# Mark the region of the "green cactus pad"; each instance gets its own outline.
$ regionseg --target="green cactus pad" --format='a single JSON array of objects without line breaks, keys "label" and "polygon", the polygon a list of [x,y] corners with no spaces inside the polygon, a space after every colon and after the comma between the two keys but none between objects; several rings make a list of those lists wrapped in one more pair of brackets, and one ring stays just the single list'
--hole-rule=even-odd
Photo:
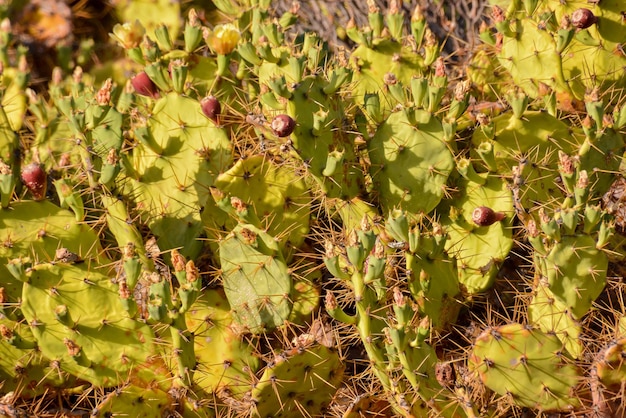
[{"label": "green cactus pad", "polygon": [[[376,207],[362,198],[357,197],[348,201],[338,200],[332,200],[328,201],[326,211],[333,217],[337,217],[341,220],[346,237],[354,230],[361,229],[362,225],[361,224],[364,218],[367,219],[369,223],[371,223],[380,216]],[[377,226],[372,225],[375,231],[377,231]]]},{"label": "green cactus pad", "polygon": [[224,290],[234,314],[236,321],[252,332],[261,332],[266,329],[271,329],[283,324],[284,320],[288,318],[292,307],[291,297],[292,287],[292,279],[277,242],[272,236],[250,224],[239,224],[228,236],[219,243],[219,253]]},{"label": "green cactus pad", "polygon": [[571,16],[574,11],[581,8],[588,8],[598,18],[598,22],[575,36],[568,48],[563,53],[563,70],[573,91],[581,98],[588,89],[599,86],[603,89],[623,89],[626,85],[623,75],[623,69],[626,64],[626,58],[623,53],[619,53],[620,44],[623,49],[623,41],[626,37],[626,28],[623,23],[624,4],[622,0],[607,0],[595,4],[582,0],[577,0],[562,2],[555,0],[550,0],[545,4],[554,11],[555,19],[559,23],[565,14]]},{"label": "green cactus pad", "polygon": [[316,345],[307,347],[298,346],[280,354],[268,365],[252,392],[252,397],[256,405],[256,415],[262,418],[271,418],[302,416],[314,416],[323,415],[325,408],[329,405],[343,378],[344,367],[337,352],[322,345]]},{"label": "green cactus pad", "polygon": [[0,242],[4,243],[0,247],[0,274],[3,278],[2,285],[7,293],[10,301],[15,302],[21,297],[22,284],[9,273],[5,266],[9,260],[20,257],[29,257],[36,262],[45,262],[54,260],[56,249],[61,248],[66,248],[71,252],[76,254],[82,259],[97,257],[104,261],[97,234],[91,230],[87,225],[77,222],[73,213],[67,210],[62,209],[48,201],[35,202],[31,201],[13,202],[9,209],[0,210]]},{"label": "green cactus pad", "polygon": [[[520,157],[524,156],[531,157],[536,155],[540,158],[547,155],[556,154],[555,150],[559,149],[566,153],[570,154],[583,140],[581,133],[571,131],[570,127],[563,121],[545,112],[535,111],[526,111],[520,119],[511,113],[506,113],[491,119],[494,126],[494,140],[489,139],[483,129],[476,129],[472,138],[473,145],[478,146],[484,142],[490,142],[494,148],[494,153],[499,166],[505,173],[510,171],[511,167],[519,163]],[[556,161],[556,155],[552,157]]]},{"label": "green cactus pad", "polygon": [[532,208],[538,205],[559,204],[555,202],[562,195],[556,180],[559,176],[557,169],[558,149],[569,155],[576,152],[579,144],[583,142],[583,134],[576,130],[572,130],[565,122],[545,112],[526,111],[520,119],[509,113],[503,114],[492,119],[495,137],[489,140],[483,129],[476,129],[472,137],[472,142],[476,147],[485,142],[490,143],[493,147],[499,174],[510,174],[513,167],[519,166],[520,162],[525,162],[521,175],[523,181],[520,196],[522,206],[526,208]]},{"label": "green cactus pad", "polygon": [[8,67],[3,73],[3,78],[0,82],[0,88],[2,91],[2,97],[0,103],[2,108],[0,115],[0,159],[8,164],[13,160],[13,152],[19,145],[19,141],[16,134],[22,127],[27,106],[27,101],[22,87],[13,81],[12,72]]},{"label": "green cactus pad", "polygon": [[[303,324],[310,321],[311,316],[319,306],[320,296],[320,289],[309,280],[314,279],[321,280],[321,270],[316,270],[313,272],[308,274],[304,280],[295,280],[292,294],[293,296],[293,303],[292,310],[288,319],[289,323],[299,324]],[[294,275],[305,273],[296,271]]]},{"label": "green cactus pad", "polygon": [[[318,77],[308,77],[297,84],[287,105],[287,112],[296,122],[295,130],[290,136],[293,147],[293,155],[304,162],[308,173],[326,196],[348,200],[360,194],[364,186],[364,179],[355,150],[354,133],[335,128],[341,125],[343,120],[345,111],[344,104],[339,98],[326,95],[323,90],[325,82]],[[329,162],[329,155],[334,152],[341,155],[340,161],[331,169]]]},{"label": "green cactus pad", "polygon": [[231,145],[225,131],[217,127],[201,113],[199,102],[173,93],[157,101],[151,117],[148,122],[149,130],[157,147],[163,150],[158,153],[142,143],[133,149],[132,155],[124,165],[128,176],[125,182],[125,194],[136,202],[136,208],[145,220],[151,230],[158,238],[159,247],[164,251],[175,248],[182,248],[181,253],[190,258],[195,258],[201,249],[201,244],[196,240],[203,230],[199,212],[208,199],[209,189],[215,178],[229,166],[231,161]]},{"label": "green cactus pad", "polygon": [[535,290],[535,294],[528,307],[528,318],[531,324],[541,329],[544,333],[556,335],[562,342],[568,353],[574,358],[579,358],[584,350],[580,339],[581,325],[569,312],[566,305],[553,295],[547,286],[539,285]]},{"label": "green cactus pad", "polygon": [[229,304],[222,292],[215,290],[205,291],[196,301],[186,316],[187,328],[194,333],[194,339],[197,368],[194,374],[194,382],[201,388],[209,393],[216,393],[222,390],[227,390],[230,395],[235,396],[242,395],[251,388],[251,382],[250,377],[256,372],[259,366],[259,360],[254,354],[253,346],[245,343],[233,329],[233,320]]},{"label": "green cactus pad", "polygon": [[[42,352],[47,358],[59,360],[61,369],[93,384],[104,387],[117,385],[127,379],[134,369],[151,361],[156,352],[152,330],[146,325],[129,318],[120,301],[116,285],[111,282],[110,277],[96,270],[96,264],[88,261],[80,264],[48,263],[35,265],[23,278],[22,312],[28,322]],[[143,369],[149,381],[150,377],[149,369]]]},{"label": "green cactus pad", "polygon": [[309,229],[309,222],[311,199],[306,183],[287,165],[277,165],[263,156],[258,155],[239,160],[231,169],[216,178],[214,186],[224,192],[241,199],[247,204],[252,205],[261,224],[259,226],[275,237],[280,240],[281,244],[297,248],[302,244]]},{"label": "green cactus pad", "polygon": [[429,212],[437,206],[444,194],[446,181],[454,166],[454,162],[452,154],[443,140],[443,130],[440,122],[425,111],[412,109],[394,112],[380,125],[375,135],[368,144],[372,165],[370,170],[383,212],[387,213],[397,207],[412,213]]},{"label": "green cactus pad", "polygon": [[107,395],[105,399],[96,406],[91,416],[105,418],[116,416],[122,416],[142,418],[160,418],[174,413],[173,399],[167,393],[157,388],[149,388],[132,385],[129,385],[124,387],[116,389]]},{"label": "green cactus pad", "polygon": [[498,394],[509,397],[516,405],[545,410],[565,410],[579,405],[580,401],[572,395],[579,380],[578,370],[564,356],[562,343],[556,336],[543,333],[542,331],[518,324],[509,324],[486,329],[476,340],[469,361],[470,368],[475,371],[485,385]]},{"label": "green cactus pad", "polygon": [[492,53],[484,45],[477,47],[467,67],[467,75],[473,86],[489,99],[496,101],[498,98],[494,91],[504,91],[503,86],[509,83],[513,83],[508,74],[500,65],[496,56]]},{"label": "green cactus pad", "polygon": [[586,139],[578,150],[579,162],[580,170],[586,170],[588,174],[590,186],[590,190],[594,197],[599,197],[606,193],[615,179],[615,173],[619,171],[623,160],[622,156],[624,152],[624,136],[613,129],[602,129],[602,131],[595,140]]},{"label": "green cactus pad", "polygon": [[105,159],[109,151],[113,149],[120,152],[123,142],[122,132],[123,116],[116,109],[109,106],[99,106],[93,105],[86,108],[86,118],[88,122],[86,128],[90,130],[89,135],[91,140],[93,152],[97,154],[100,158]]},{"label": "green cactus pad", "polygon": [[24,89],[21,85],[21,80],[24,76],[19,70],[5,67],[3,71],[3,77],[1,82],[2,94],[1,104],[4,112],[9,123],[9,128],[15,132],[19,131],[23,125],[28,101]]},{"label": "green cactus pad", "polygon": [[[513,218],[513,199],[505,181],[498,177],[483,175],[486,183],[480,184],[470,181],[462,181],[459,185],[459,192],[458,197],[446,203],[443,209],[449,213],[440,221],[450,236],[446,242],[446,250],[450,256],[456,258],[459,274],[459,281],[466,291],[471,294],[485,291],[492,286],[500,265],[504,260],[513,246],[512,229],[511,223]],[[491,208],[495,212],[501,212],[507,215],[505,219],[488,226],[478,226],[472,220],[472,214],[475,209],[483,206]]]},{"label": "green cactus pad", "polygon": [[11,342],[4,334],[0,339],[0,383],[3,393],[14,392],[23,398],[30,399],[46,392],[77,386],[77,379],[58,369],[54,369],[54,364],[36,349],[36,341],[29,328],[24,323],[16,323],[6,318],[0,317],[0,327],[6,327],[11,330],[12,338]]},{"label": "green cactus pad", "polygon": [[38,128],[34,144],[32,148],[37,150],[41,161],[48,169],[54,166],[64,153],[70,156],[69,164],[77,167],[80,163],[80,156],[76,144],[76,140],[69,124],[61,115],[51,120],[45,125]]},{"label": "green cactus pad", "polygon": [[432,239],[432,237],[424,236],[420,238],[421,242],[417,254],[406,252],[406,265],[410,275],[409,289],[417,303],[420,317],[428,316],[434,328],[444,329],[455,321],[462,305],[456,298],[460,292],[456,262],[442,253],[433,258],[429,257],[428,248],[433,246],[422,242]]},{"label": "green cactus pad", "polygon": [[[516,36],[504,37],[504,41],[498,56],[500,63],[511,75],[516,85],[522,88],[531,97],[539,97],[537,80],[547,84],[555,90],[569,93],[569,87],[563,77],[562,71],[561,56],[557,53],[554,39],[548,31],[539,30],[536,23],[528,19],[518,21],[513,30],[517,32]],[[532,73],[532,77],[527,76]]]},{"label": "green cactus pad", "polygon": [[566,236],[552,248],[546,258],[546,273],[551,293],[558,299],[564,303],[575,318],[580,319],[590,308],[593,302],[600,294],[605,286],[608,263],[608,259],[605,253],[597,249],[595,240],[590,236],[581,235],[577,236]]}]

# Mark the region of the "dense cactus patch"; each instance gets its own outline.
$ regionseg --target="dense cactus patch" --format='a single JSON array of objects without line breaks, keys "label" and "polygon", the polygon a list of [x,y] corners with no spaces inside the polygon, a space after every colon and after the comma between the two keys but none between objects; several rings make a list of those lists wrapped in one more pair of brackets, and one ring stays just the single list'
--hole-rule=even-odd
[{"label": "dense cactus patch", "polygon": [[[624,13],[618,0],[594,2],[549,0],[493,1],[477,35],[482,41],[465,60],[449,57],[419,5],[409,14],[395,0],[385,9],[369,0],[366,26],[350,22],[336,29],[343,45],[332,44],[320,34],[300,31],[298,4],[286,11],[267,0],[215,0],[208,9],[171,2],[116,2],[109,17],[117,20],[107,38],[81,42],[77,48],[39,38],[40,47],[57,52],[49,75],[22,31],[41,1],[16,12],[4,4],[0,10],[0,215],[0,415],[184,417],[338,417],[385,416],[428,417],[623,416],[621,398],[626,381],[626,307],[624,303],[624,163],[626,123]],[[105,44],[109,51],[97,62],[88,62],[89,52]],[[51,22],[75,12],[66,6],[58,16],[52,7],[44,17]]]}]

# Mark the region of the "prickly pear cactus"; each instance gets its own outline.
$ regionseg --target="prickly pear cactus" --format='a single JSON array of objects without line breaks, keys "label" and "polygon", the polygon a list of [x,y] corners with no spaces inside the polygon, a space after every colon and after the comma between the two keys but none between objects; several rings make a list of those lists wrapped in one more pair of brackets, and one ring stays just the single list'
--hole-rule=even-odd
[{"label": "prickly pear cactus", "polygon": [[238,224],[227,237],[220,241],[219,252],[224,290],[234,314],[235,320],[241,325],[252,332],[260,332],[280,326],[289,316],[292,306],[291,294],[293,285],[291,276],[283,257],[278,244],[272,236],[250,224]]},{"label": "prickly pear cactus", "polygon": [[231,145],[227,134],[202,114],[199,102],[173,92],[158,100],[144,126],[136,126],[134,131],[138,142],[131,155],[123,161],[125,177],[121,183],[128,198],[135,202],[136,209],[158,239],[159,247],[164,250],[182,247],[183,255],[196,257],[202,246],[197,239],[203,231],[199,212],[209,197],[209,189],[216,177],[231,164]]},{"label": "prickly pear cactus", "polygon": [[586,206],[584,211],[571,208],[565,208],[552,218],[542,211],[541,234],[533,220],[528,223],[529,239],[535,251],[534,258],[536,276],[535,285],[535,297],[531,300],[528,311],[529,319],[544,331],[552,333],[560,338],[572,356],[578,357],[581,353],[581,347],[577,337],[581,330],[579,321],[591,308],[593,303],[603,290],[607,280],[608,257],[603,249],[605,242],[608,238],[608,227],[602,220],[602,213],[598,207]]},{"label": "prickly pear cactus", "polygon": [[454,258],[448,257],[444,250],[447,243],[447,237],[438,223],[432,224],[432,232],[423,226],[418,225],[405,214],[396,212],[389,217],[386,223],[386,232],[397,241],[391,245],[401,245],[405,256],[408,289],[417,305],[417,311],[420,317],[428,317],[434,329],[445,329],[456,320],[461,306],[457,298],[461,291],[458,277],[457,264]]},{"label": "prickly pear cactus", "polygon": [[60,369],[70,373],[80,379],[102,387],[117,385],[129,377],[135,369],[141,369],[138,378],[151,381],[150,369],[139,367],[150,363],[155,355],[154,335],[150,327],[129,317],[121,304],[116,287],[107,275],[97,269],[97,264],[91,260],[76,264],[66,262],[42,263],[27,269],[20,259],[10,262],[11,269],[24,284],[21,309],[42,353],[47,357],[58,361]]},{"label": "prickly pear cactus", "polygon": [[11,275],[6,267],[10,260],[19,257],[29,257],[36,262],[49,262],[54,261],[57,249],[65,248],[70,252],[75,254],[81,259],[91,258],[103,260],[101,247],[97,235],[84,224],[78,222],[72,213],[59,207],[48,201],[35,202],[31,201],[12,202],[10,209],[0,210],[0,239],[4,245],[0,246],[0,274],[3,278],[2,282],[7,298],[3,303],[16,303],[22,296],[22,283]]},{"label": "prickly pear cactus", "polygon": [[433,210],[444,196],[447,179],[454,167],[453,155],[443,139],[443,129],[440,121],[425,110],[406,109],[391,114],[378,128],[373,138],[369,141],[368,146],[371,163],[370,171],[383,213],[387,213],[397,207],[413,213],[427,213]]},{"label": "prickly pear cactus", "polygon": [[47,360],[37,349],[37,342],[27,324],[15,322],[3,317],[0,321],[0,349],[3,354],[0,358],[0,378],[3,392],[13,392],[26,399],[30,399],[49,391],[54,391],[74,387],[79,384],[75,378],[60,369],[58,362]]},{"label": "prickly pear cactus", "polygon": [[[513,199],[505,181],[492,175],[475,173],[474,178],[460,181],[458,185],[459,193],[456,198],[445,202],[441,210],[448,210],[447,216],[443,216],[442,225],[449,235],[446,244],[446,252],[456,259],[460,283],[469,294],[483,292],[492,286],[500,266],[513,246],[511,221],[513,217]],[[471,164],[467,160],[458,164]]]},{"label": "prickly pear cactus", "polygon": [[475,341],[472,352],[469,358],[469,366],[480,378],[485,385],[502,396],[507,396],[517,405],[544,410],[566,410],[579,405],[580,401],[575,395],[575,388],[579,380],[578,370],[564,354],[561,341],[557,337],[521,324],[508,324],[503,326],[487,328]]},{"label": "prickly pear cactus", "polygon": [[[311,205],[311,198],[306,184],[296,173],[294,169],[284,164],[278,165],[264,156],[256,155],[239,161],[230,169],[218,177],[214,183],[214,187],[227,194],[238,198],[251,207],[259,221],[258,226],[279,239],[283,247],[296,248],[300,246],[309,230],[309,221]],[[211,213],[213,216],[203,216],[209,232],[221,226],[212,221],[215,215],[209,208],[205,208],[207,214]],[[226,229],[232,229],[237,223],[233,218]]]},{"label": "prickly pear cactus", "polygon": [[92,412],[92,416],[100,417],[104,418],[119,415],[146,418],[159,418],[173,413],[174,409],[173,405],[173,400],[169,394],[157,388],[147,388],[131,385],[127,385],[116,389],[106,396],[106,398],[96,406]]},{"label": "prickly pear cactus", "polygon": [[521,117],[511,113],[506,113],[483,122],[475,131],[472,137],[476,152],[476,159],[480,158],[479,152],[487,153],[492,152],[495,158],[495,167],[490,168],[502,174],[507,174],[517,170],[515,174],[521,177],[522,181],[519,197],[524,208],[533,208],[537,202],[547,206],[558,201],[561,192],[554,180],[560,175],[556,169],[558,158],[558,149],[568,154],[574,153],[575,146],[583,141],[581,132],[572,130],[565,122],[545,112],[525,111]]},{"label": "prickly pear cactus", "polygon": [[553,89],[564,106],[571,109],[576,100],[582,100],[586,91],[595,87],[608,88],[624,88],[623,79],[620,73],[626,61],[618,39],[624,39],[626,32],[620,23],[622,18],[619,0],[615,0],[591,5],[580,0],[564,3],[556,1],[530,2],[525,3],[513,2],[506,12],[495,6],[491,18],[497,30],[494,41],[501,65],[508,70],[517,85],[523,88],[526,93],[534,97],[543,95],[543,86]]},{"label": "prickly pear cactus", "polygon": [[264,370],[263,374],[251,393],[252,398],[256,406],[256,415],[263,418],[270,417],[290,417],[296,415],[323,415],[325,410],[342,380],[345,366],[341,361],[338,353],[333,346],[326,340],[326,345],[316,342],[316,338],[325,337],[306,333],[298,336],[294,341],[293,347],[276,355]]},{"label": "prickly pear cactus", "polygon": [[186,317],[188,327],[195,334],[195,352],[197,360],[197,369],[194,375],[194,382],[207,393],[219,393],[226,390],[230,396],[237,397],[250,389],[250,376],[254,374],[259,367],[259,360],[254,354],[254,347],[245,343],[237,332],[228,302],[221,291],[209,290],[196,300]]}]

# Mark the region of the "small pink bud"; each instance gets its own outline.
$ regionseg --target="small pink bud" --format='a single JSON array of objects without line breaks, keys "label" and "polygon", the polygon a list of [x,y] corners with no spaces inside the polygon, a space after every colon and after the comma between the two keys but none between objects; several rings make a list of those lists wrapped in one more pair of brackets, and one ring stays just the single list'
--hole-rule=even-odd
[{"label": "small pink bud", "polygon": [[111,99],[112,81],[110,78],[105,81],[103,85],[97,93],[96,98],[97,103],[101,106],[107,106]]},{"label": "small pink bud", "polygon": [[294,130],[296,122],[289,116],[285,114],[281,114],[276,116],[271,123],[271,128],[274,134],[280,137],[286,137],[290,135]]},{"label": "small pink bud", "polygon": [[478,226],[489,226],[504,219],[506,215],[502,212],[496,212],[492,209],[486,206],[482,206],[474,209],[472,216],[472,221]]},{"label": "small pink bud", "polygon": [[213,121],[214,123],[219,124],[219,116],[221,113],[221,105],[217,98],[213,95],[206,97],[201,100],[201,107],[203,114]]},{"label": "small pink bud", "polygon": [[443,57],[438,57],[435,62],[435,76],[438,77],[445,77],[446,75],[445,63],[444,62]]},{"label": "small pink bud", "polygon": [[492,9],[491,18],[492,19],[494,23],[499,23],[504,21],[505,19],[505,14],[502,8],[501,9],[498,5],[494,5]]},{"label": "small pink bud", "polygon": [[581,8],[576,10],[572,13],[571,20],[571,24],[575,27],[579,29],[584,29],[588,28],[597,22],[597,18],[591,10],[585,8]]},{"label": "small pink bud", "polygon": [[22,170],[21,176],[24,184],[30,192],[35,200],[42,200],[45,198],[47,186],[47,175],[43,168],[40,164],[34,162],[24,167]]},{"label": "small pink bud", "polygon": [[140,72],[135,76],[131,79],[131,83],[136,93],[141,95],[148,96],[154,98],[158,98],[159,96],[158,88],[145,72]]}]

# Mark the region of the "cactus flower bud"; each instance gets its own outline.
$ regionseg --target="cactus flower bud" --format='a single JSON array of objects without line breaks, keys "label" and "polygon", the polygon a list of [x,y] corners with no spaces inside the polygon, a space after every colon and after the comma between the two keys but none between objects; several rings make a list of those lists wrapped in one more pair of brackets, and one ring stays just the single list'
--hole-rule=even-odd
[{"label": "cactus flower bud", "polygon": [[185,267],[186,277],[188,281],[192,283],[197,281],[199,278],[199,271],[192,259],[190,260],[186,263]]},{"label": "cactus flower bud", "polygon": [[571,24],[575,27],[579,29],[584,29],[588,28],[597,22],[597,18],[591,10],[585,8],[581,8],[576,10],[572,13],[571,20]]},{"label": "cactus flower bud", "polygon": [[240,37],[240,32],[234,25],[229,23],[229,24],[218,25],[207,35],[206,42],[214,52],[220,55],[226,55],[232,52],[238,44]]},{"label": "cactus flower bud", "polygon": [[474,209],[472,216],[472,221],[478,226],[489,226],[504,219],[506,215],[502,212],[496,212],[492,209],[486,206],[482,206]]},{"label": "cactus flower bud", "polygon": [[141,95],[148,96],[154,98],[158,98],[159,94],[158,89],[156,85],[149,77],[145,72],[140,72],[135,76],[131,79],[131,83],[136,93]]},{"label": "cactus flower bud", "polygon": [[185,267],[186,261],[184,257],[178,250],[174,249],[175,250],[172,250],[171,256],[172,264],[175,270],[175,272],[180,272],[185,270]]},{"label": "cactus flower bud", "polygon": [[47,187],[47,175],[44,169],[39,163],[34,162],[24,167],[21,174],[23,182],[30,192],[35,200],[42,200],[45,198]]},{"label": "cactus flower bud", "polygon": [[217,98],[211,95],[206,97],[202,99],[200,103],[203,114],[213,121],[214,123],[219,124],[219,116],[221,113],[221,105]]},{"label": "cactus flower bud", "polygon": [[290,135],[294,130],[296,122],[289,116],[285,114],[281,114],[276,116],[271,123],[271,128],[274,134],[280,137],[286,137]]}]

